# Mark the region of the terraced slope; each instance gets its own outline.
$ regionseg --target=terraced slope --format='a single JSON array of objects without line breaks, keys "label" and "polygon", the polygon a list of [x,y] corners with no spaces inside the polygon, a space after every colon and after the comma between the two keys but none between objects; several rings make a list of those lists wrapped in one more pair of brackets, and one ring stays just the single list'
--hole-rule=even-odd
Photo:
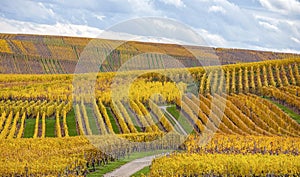
[{"label": "terraced slope", "polygon": [[[167,61],[172,57],[177,59],[184,67],[193,67],[203,65],[214,65],[219,62],[215,59],[219,59],[221,64],[229,64],[245,62],[252,62],[275,59],[300,57],[299,55],[249,50],[216,48],[189,46],[181,46],[174,44],[165,44],[138,42],[131,41],[129,42],[97,39],[97,51],[104,61],[99,71],[115,71],[129,59],[136,56],[141,63],[127,63],[127,70],[146,69],[154,69],[168,67],[180,67],[180,65],[175,65]],[[44,74],[73,73],[81,53],[89,42],[94,39],[88,38],[54,36],[30,35],[24,34],[0,34],[0,73],[19,73]],[[195,59],[195,55],[199,59],[201,59],[201,63]],[[106,56],[105,60],[102,56]]]}]

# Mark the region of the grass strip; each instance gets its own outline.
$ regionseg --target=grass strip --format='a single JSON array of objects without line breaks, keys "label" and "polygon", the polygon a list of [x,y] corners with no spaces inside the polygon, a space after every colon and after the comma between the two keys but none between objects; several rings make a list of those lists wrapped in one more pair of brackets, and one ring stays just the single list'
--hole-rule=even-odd
[{"label": "grass strip", "polygon": [[32,138],[34,133],[35,125],[35,121],[37,120],[33,119],[26,119],[25,121],[25,125],[23,137],[26,138]]},{"label": "grass strip", "polygon": [[265,100],[266,99],[277,106],[278,107],[284,112],[287,114],[293,119],[299,123],[300,123],[300,115],[296,113],[292,110],[285,106],[277,102],[272,100],[273,99],[267,98],[265,96]]},{"label": "grass strip", "polygon": [[166,108],[166,109],[178,122],[187,133],[188,133],[193,131],[193,127],[186,117],[182,114],[180,112],[176,107],[177,106],[173,105]]},{"label": "grass strip", "polygon": [[89,122],[90,127],[93,135],[98,135],[100,134],[99,131],[96,120],[94,115],[93,110],[91,107],[92,106],[87,105],[85,106]]},{"label": "grass strip", "polygon": [[76,124],[75,115],[74,109],[71,110],[71,111],[67,113],[66,117],[66,121],[67,123],[69,136],[76,136],[78,135],[77,132]]},{"label": "grass strip", "polygon": [[119,128],[115,119],[114,116],[113,116],[111,111],[110,108],[106,107],[106,110],[110,120],[113,130],[116,134],[119,134],[120,132]]},{"label": "grass strip", "polygon": [[132,175],[130,176],[133,177],[138,177],[147,176],[147,175],[150,171],[150,166],[147,166],[143,168]]},{"label": "grass strip", "polygon": [[46,124],[45,137],[55,137],[55,122],[56,122],[55,118],[46,118],[45,121]]}]

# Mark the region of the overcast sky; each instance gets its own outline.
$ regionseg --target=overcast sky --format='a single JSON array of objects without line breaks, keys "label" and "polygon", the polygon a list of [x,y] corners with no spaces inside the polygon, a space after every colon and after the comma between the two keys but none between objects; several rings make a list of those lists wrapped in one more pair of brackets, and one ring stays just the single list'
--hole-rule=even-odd
[{"label": "overcast sky", "polygon": [[220,47],[241,48],[293,52],[300,53],[300,4],[299,0],[185,0],[81,0],[40,0],[36,1],[16,0],[1,0],[0,5],[0,32],[5,33],[16,33],[49,34],[76,36],[97,37],[101,31],[124,21],[141,17],[161,17],[173,19],[189,26],[201,36],[204,38],[208,45]]}]

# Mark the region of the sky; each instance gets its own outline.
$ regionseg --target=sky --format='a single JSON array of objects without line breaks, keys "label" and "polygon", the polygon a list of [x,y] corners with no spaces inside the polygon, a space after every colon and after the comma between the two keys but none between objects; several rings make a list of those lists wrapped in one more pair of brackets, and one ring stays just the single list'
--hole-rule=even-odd
[{"label": "sky", "polygon": [[[232,48],[240,48],[275,51],[300,53],[300,0],[83,0],[38,0],[34,1],[20,0],[1,0],[0,5],[0,33],[23,33],[36,34],[59,35],[93,37],[97,37],[103,31],[111,28],[119,23],[123,23],[129,20],[146,17],[156,17],[170,19],[185,25],[190,28],[203,38],[209,46]],[[148,42],[150,38],[139,38]],[[164,23],[160,25],[168,25]]]}]

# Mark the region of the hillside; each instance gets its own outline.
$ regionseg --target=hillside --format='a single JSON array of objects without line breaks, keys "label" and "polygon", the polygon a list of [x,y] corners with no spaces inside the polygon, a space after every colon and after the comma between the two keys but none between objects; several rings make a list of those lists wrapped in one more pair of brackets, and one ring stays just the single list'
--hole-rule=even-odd
[{"label": "hillside", "polygon": [[[73,73],[81,53],[85,47],[93,39],[87,38],[52,36],[33,35],[21,34],[0,34],[0,73],[21,73],[42,74]],[[145,61],[143,66],[130,66],[127,70],[144,69],[155,69],[165,67],[164,62],[165,54],[175,58],[181,62],[186,67],[191,67],[200,66],[199,62],[195,59],[195,55],[207,62],[202,65],[215,65],[214,59],[219,58],[221,64],[229,64],[245,62],[253,62],[267,60],[299,57],[300,55],[294,54],[278,53],[272,52],[236,49],[214,48],[190,46],[181,46],[173,44],[150,43],[129,41],[118,47],[109,54],[102,66],[101,71],[115,71],[130,58],[145,53],[152,53],[144,55],[140,59]],[[103,53],[107,52],[109,48],[112,48],[123,41],[104,40],[100,40],[101,45],[97,50],[102,51]],[[179,67],[175,66],[168,65],[168,67]]]},{"label": "hillside", "polygon": [[[100,166],[106,169],[101,163],[113,163],[134,153],[151,152],[164,149],[169,151],[178,150],[189,154],[176,153],[171,155],[169,159],[161,158],[153,160],[150,172],[151,176],[171,176],[174,165],[193,163],[185,166],[196,176],[200,173],[209,174],[213,171],[217,174],[228,174],[228,170],[222,170],[219,165],[228,166],[232,175],[241,176],[256,173],[250,176],[266,176],[270,174],[277,176],[284,174],[297,176],[299,172],[300,124],[300,101],[299,94],[300,90],[299,59],[285,59],[239,64],[225,65],[220,69],[205,70],[201,67],[190,68],[191,75],[195,81],[199,94],[191,94],[188,89],[190,79],[184,69],[176,69],[164,70],[167,77],[155,76],[152,71],[137,78],[132,84],[128,93],[124,89],[127,79],[143,71],[127,72],[117,80],[118,84],[117,91],[110,87],[113,83],[115,73],[108,72],[98,73],[97,82],[90,83],[85,77],[71,74],[51,74],[47,75],[17,74],[0,74],[0,151],[3,155],[0,159],[0,176],[26,176],[25,174],[46,176],[81,175],[94,172],[93,165]],[[184,170],[176,171],[176,176],[188,176]],[[94,97],[88,92],[94,85],[96,89]],[[280,168],[284,164],[284,168],[294,168],[292,172],[285,171]],[[203,157],[209,166],[203,169]],[[184,160],[192,155],[198,160]],[[73,88],[83,91],[74,95]],[[213,137],[212,141],[207,140],[206,135]],[[112,92],[116,92],[118,97],[113,97]],[[78,81],[78,86],[74,85],[74,80]],[[20,160],[16,161],[16,155]],[[159,164],[165,164],[162,168]]]},{"label": "hillside", "polygon": [[[28,35],[2,35],[0,41],[1,60],[0,89],[0,171],[0,176],[100,176],[121,165],[130,158],[137,157],[156,152],[168,152],[166,156],[157,157],[153,160],[147,176],[260,176],[300,176],[300,148],[300,60],[298,55],[235,49],[225,49],[136,42],[128,42],[111,52],[109,48],[123,42],[100,39],[93,43],[102,47],[93,47],[87,52],[96,52],[100,59],[107,58],[100,69],[104,72],[84,74],[73,74],[80,53],[91,39],[80,38]],[[212,55],[212,51],[220,57],[223,65],[219,67],[194,67],[200,65],[189,51],[208,61],[207,65],[214,64],[216,57]],[[189,68],[181,68],[178,64],[170,62],[164,53],[176,58]],[[79,70],[85,73],[92,63],[88,63]],[[105,72],[118,70],[121,65],[129,72]],[[172,69],[157,70],[164,66],[166,61]],[[137,60],[126,61],[136,56]],[[138,71],[131,71],[135,69],[149,69]],[[105,53],[111,53],[105,58]]]}]

